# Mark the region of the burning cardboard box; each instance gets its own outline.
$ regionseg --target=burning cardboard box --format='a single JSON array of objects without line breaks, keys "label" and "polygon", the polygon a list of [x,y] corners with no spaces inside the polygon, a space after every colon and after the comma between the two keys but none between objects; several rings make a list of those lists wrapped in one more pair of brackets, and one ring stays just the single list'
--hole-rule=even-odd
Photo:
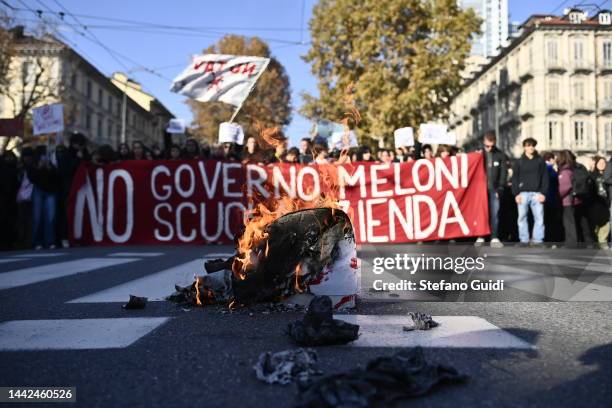
[{"label": "burning cardboard box", "polygon": [[230,306],[245,305],[262,302],[273,302],[289,300],[296,294],[325,295],[330,297],[336,309],[354,307],[356,296],[359,290],[359,270],[354,233],[349,217],[341,210],[327,207],[304,209],[287,213],[273,220],[259,230],[252,227],[253,223],[247,224],[244,233],[238,240],[236,256],[226,260],[218,260],[205,264],[206,275],[198,277],[192,285],[186,288],[178,288],[170,300],[202,305],[220,302],[229,302]]}]

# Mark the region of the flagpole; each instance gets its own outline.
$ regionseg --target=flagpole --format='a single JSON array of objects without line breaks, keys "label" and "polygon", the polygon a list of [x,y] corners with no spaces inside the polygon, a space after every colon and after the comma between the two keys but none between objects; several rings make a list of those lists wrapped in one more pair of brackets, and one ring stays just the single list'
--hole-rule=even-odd
[{"label": "flagpole", "polygon": [[250,87],[246,96],[242,101],[238,107],[237,107],[229,121],[229,123],[232,123],[248,97],[257,83],[257,82],[263,73],[266,69],[270,61],[269,57],[262,67],[262,68]]}]

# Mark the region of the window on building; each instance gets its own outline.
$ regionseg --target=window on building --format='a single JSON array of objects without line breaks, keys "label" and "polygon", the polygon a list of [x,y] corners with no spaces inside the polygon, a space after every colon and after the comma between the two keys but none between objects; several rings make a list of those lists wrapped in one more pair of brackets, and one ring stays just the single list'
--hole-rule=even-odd
[{"label": "window on building", "polygon": [[582,63],[584,58],[584,45],[583,41],[577,39],[574,43],[574,61],[577,63]]},{"label": "window on building", "polygon": [[603,43],[603,62],[605,66],[612,66],[612,42],[608,41],[607,41]]},{"label": "window on building", "polygon": [[103,123],[102,118],[98,118],[97,123],[97,139],[99,140],[103,139]]},{"label": "window on building", "polygon": [[109,94],[107,99],[107,107],[108,111],[112,113],[113,111],[113,100],[112,95]]},{"label": "window on building", "polygon": [[576,146],[582,146],[585,144],[586,140],[586,124],[584,121],[578,120],[574,122],[574,139]]},{"label": "window on building", "polygon": [[549,62],[552,63],[556,63],[558,60],[558,54],[557,41],[555,40],[549,40],[547,44],[547,57]]},{"label": "window on building", "polygon": [[563,122],[559,120],[550,120],[548,123],[548,146],[554,148],[558,146],[562,145],[563,137]]},{"label": "window on building", "polygon": [[34,81],[34,66],[32,62],[28,61],[23,61],[22,64],[22,83],[27,84]]},{"label": "window on building", "polygon": [[604,82],[604,101],[609,104],[612,103],[612,81],[608,80],[609,81]]},{"label": "window on building", "polygon": [[92,126],[93,118],[93,114],[91,111],[91,109],[87,108],[86,112],[85,121],[85,126],[87,130],[91,130]]},{"label": "window on building", "polygon": [[554,104],[559,102],[559,82],[555,80],[549,82],[548,91],[548,95],[549,103],[553,103]]},{"label": "window on building", "polygon": [[608,151],[612,150],[612,121],[607,121],[604,126],[604,151]]},{"label": "window on building", "polygon": [[87,98],[92,98],[92,83],[89,79],[87,82],[86,89],[86,94]]},{"label": "window on building", "polygon": [[78,78],[78,74],[74,73],[71,76],[71,88],[74,90],[78,90],[77,88]]},{"label": "window on building", "polygon": [[100,87],[100,89],[98,89],[98,104],[101,106],[99,107],[103,107],[103,91]]},{"label": "window on building", "polygon": [[612,19],[610,13],[606,12],[603,12],[599,14],[599,23],[602,24],[608,25],[612,24]]},{"label": "window on building", "polygon": [[581,81],[577,82],[575,82],[573,86],[573,94],[574,98],[576,101],[583,102],[585,98],[585,94],[584,89],[585,91],[584,83]]},{"label": "window on building", "polygon": [[114,140],[113,135],[112,128],[113,128],[112,124],[110,120],[108,120],[107,125],[107,137],[112,140],[113,138]]}]

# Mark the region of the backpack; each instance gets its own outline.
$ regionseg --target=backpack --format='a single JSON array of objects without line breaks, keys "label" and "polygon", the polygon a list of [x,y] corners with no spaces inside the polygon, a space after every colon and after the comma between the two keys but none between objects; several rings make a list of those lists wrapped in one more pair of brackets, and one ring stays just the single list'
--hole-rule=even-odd
[{"label": "backpack", "polygon": [[594,190],[594,183],[589,172],[586,167],[581,164],[577,163],[574,168],[571,183],[572,181],[572,192],[573,196],[581,198],[587,198],[593,194]]}]

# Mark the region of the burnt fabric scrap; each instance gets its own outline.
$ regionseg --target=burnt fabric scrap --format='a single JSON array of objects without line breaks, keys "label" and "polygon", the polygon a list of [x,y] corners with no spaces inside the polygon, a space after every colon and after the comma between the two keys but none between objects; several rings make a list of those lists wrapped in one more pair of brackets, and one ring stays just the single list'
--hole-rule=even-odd
[{"label": "burnt fabric scrap", "polygon": [[145,297],[140,297],[132,295],[130,295],[129,301],[121,307],[125,309],[144,309],[146,305],[148,299]]},{"label": "burnt fabric scrap", "polygon": [[257,364],[253,367],[259,380],[272,384],[278,383],[284,385],[288,384],[295,380],[304,381],[308,381],[312,375],[320,375],[321,371],[317,367],[317,355],[314,350],[300,348],[295,350],[288,350],[276,353],[267,352],[260,354]]},{"label": "burnt fabric scrap", "polygon": [[300,391],[299,400],[296,406],[301,408],[340,407],[366,407],[376,403],[387,403],[395,400],[424,395],[429,392],[435,387],[442,384],[466,382],[467,376],[458,373],[454,368],[427,362],[421,348],[414,348],[401,351],[391,357],[380,357],[369,362],[366,369],[357,368],[343,373],[323,377],[315,381],[298,383]]},{"label": "burnt fabric scrap", "polygon": [[358,339],[359,326],[335,319],[333,319],[333,309],[331,299],[327,296],[316,296],[311,302],[303,320],[290,323],[288,327],[288,334],[298,345],[305,346],[342,345]]},{"label": "burnt fabric scrap", "polygon": [[439,323],[433,320],[432,316],[428,314],[418,312],[412,313],[412,312],[408,314],[412,319],[413,323],[412,325],[404,326],[403,329],[404,331],[423,330],[429,330],[438,326],[439,326]]}]

